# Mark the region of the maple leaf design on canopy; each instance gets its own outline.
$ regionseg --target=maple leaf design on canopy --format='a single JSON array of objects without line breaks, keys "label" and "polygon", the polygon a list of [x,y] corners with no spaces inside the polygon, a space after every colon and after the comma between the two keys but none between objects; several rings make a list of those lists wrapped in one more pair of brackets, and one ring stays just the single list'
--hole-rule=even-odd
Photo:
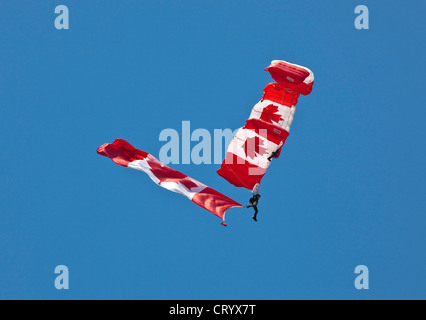
[{"label": "maple leaf design on canopy", "polygon": [[245,152],[246,156],[252,159],[254,159],[257,155],[262,156],[267,154],[267,149],[263,147],[263,142],[258,136],[254,136],[256,137],[248,138],[242,146]]},{"label": "maple leaf design on canopy", "polygon": [[270,104],[262,110],[262,115],[261,113],[260,119],[266,122],[274,124],[278,124],[280,121],[284,120],[280,114],[278,113],[279,111],[278,106],[271,104]]}]

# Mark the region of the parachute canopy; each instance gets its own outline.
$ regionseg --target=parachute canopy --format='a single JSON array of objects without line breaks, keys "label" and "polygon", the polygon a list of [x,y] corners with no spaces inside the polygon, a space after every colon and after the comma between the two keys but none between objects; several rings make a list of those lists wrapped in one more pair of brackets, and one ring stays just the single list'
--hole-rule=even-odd
[{"label": "parachute canopy", "polygon": [[283,61],[276,60],[271,62],[271,65],[264,70],[269,72],[274,80],[281,86],[284,88],[291,89],[297,93],[305,95],[309,95],[312,91],[314,80],[314,76],[311,70],[307,68],[297,65],[293,64]]},{"label": "parachute canopy", "polygon": [[309,69],[283,61],[275,60],[264,70],[269,72],[276,83],[271,83],[266,86],[261,101],[255,105],[244,127],[239,129],[228,147],[226,157],[217,173],[233,185],[246,188],[252,191],[256,191],[271,162],[271,158],[278,158],[282,147],[288,137],[300,94],[307,95],[311,93],[314,81],[314,75]]}]

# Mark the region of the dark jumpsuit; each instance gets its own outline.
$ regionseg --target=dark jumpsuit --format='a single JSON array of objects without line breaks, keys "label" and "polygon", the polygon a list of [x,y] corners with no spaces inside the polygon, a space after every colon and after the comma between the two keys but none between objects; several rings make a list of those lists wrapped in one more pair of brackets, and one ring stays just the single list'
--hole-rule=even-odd
[{"label": "dark jumpsuit", "polygon": [[253,215],[253,220],[257,221],[258,208],[257,210],[258,201],[260,198],[261,197],[260,194],[256,193],[250,200],[249,199],[250,205],[247,205],[247,208],[252,207],[254,208],[255,212],[254,217]]}]

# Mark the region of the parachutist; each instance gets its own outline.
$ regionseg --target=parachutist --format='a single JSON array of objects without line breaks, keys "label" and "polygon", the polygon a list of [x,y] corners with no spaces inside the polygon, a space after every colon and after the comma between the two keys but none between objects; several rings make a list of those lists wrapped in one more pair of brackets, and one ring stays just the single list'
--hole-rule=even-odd
[{"label": "parachutist", "polygon": [[252,216],[253,220],[257,222],[258,207],[257,209],[258,202],[261,196],[257,191],[256,195],[255,193],[251,199],[250,197],[249,203],[250,201],[250,205],[245,206],[248,208],[253,207],[255,211],[255,213],[253,217]]}]

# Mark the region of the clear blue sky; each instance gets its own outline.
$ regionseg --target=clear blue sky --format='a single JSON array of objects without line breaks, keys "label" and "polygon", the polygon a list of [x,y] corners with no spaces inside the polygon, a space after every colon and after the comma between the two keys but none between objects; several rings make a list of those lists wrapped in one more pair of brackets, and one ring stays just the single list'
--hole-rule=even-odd
[{"label": "clear blue sky", "polygon": [[[424,1],[314,1],[153,1],[48,0],[42,1],[0,1],[0,298],[45,299],[365,299],[426,298],[425,195],[425,100],[424,96],[425,50]],[[228,228],[220,227],[220,220],[181,196],[155,186],[145,174],[117,166],[95,153],[98,146],[119,137],[156,156],[163,144],[158,138],[162,129],[173,128],[179,131],[182,121],[191,120],[191,128],[221,129],[242,127],[271,77],[263,69],[274,59],[282,59],[310,67],[317,77],[312,95],[300,99],[289,139],[280,159],[274,162],[263,181],[258,224],[251,220],[252,211],[234,208],[227,213]],[[173,167],[245,204],[251,193],[231,186],[215,173],[219,165],[177,165]],[[370,269],[370,291],[359,291],[354,288],[354,268],[362,263]],[[59,291],[54,288],[55,266],[63,264],[70,269],[70,291]],[[70,8],[70,30],[56,31],[54,8],[62,3]],[[354,8],[361,3],[370,8],[370,30],[356,31]]]}]

